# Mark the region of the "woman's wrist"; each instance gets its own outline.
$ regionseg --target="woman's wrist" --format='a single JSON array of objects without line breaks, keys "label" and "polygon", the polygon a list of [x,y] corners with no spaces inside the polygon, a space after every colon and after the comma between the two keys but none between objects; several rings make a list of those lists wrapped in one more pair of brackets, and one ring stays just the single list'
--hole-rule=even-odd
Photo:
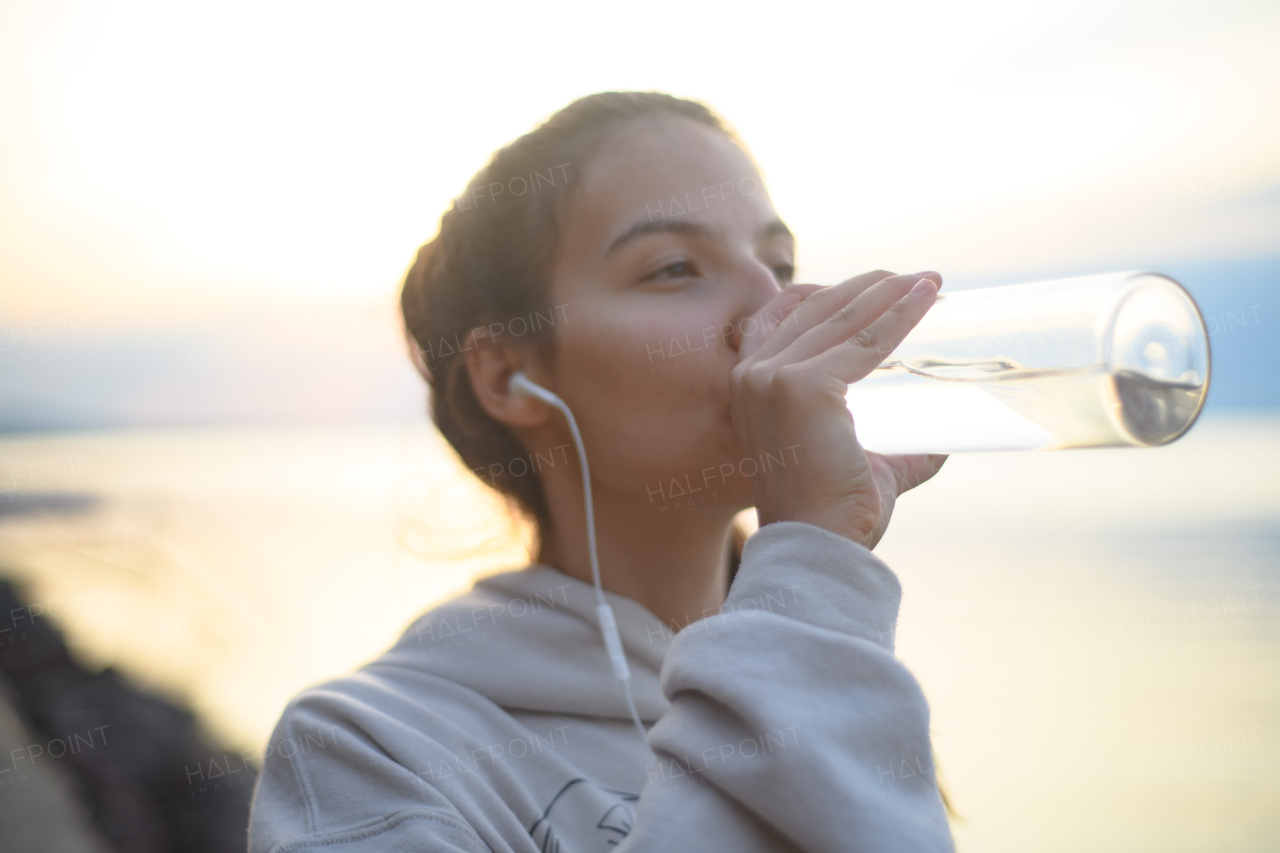
[{"label": "woman's wrist", "polygon": [[763,509],[757,505],[757,517],[760,528],[771,523],[788,521],[808,524],[838,535],[871,549],[873,536],[880,522],[878,515],[874,517],[864,508],[831,509],[824,511],[814,509],[788,512]]}]

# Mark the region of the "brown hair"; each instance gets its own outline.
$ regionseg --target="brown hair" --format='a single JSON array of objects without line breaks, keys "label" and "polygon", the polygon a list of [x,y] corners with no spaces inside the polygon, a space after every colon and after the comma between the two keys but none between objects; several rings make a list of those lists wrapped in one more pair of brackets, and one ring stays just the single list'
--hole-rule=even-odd
[{"label": "brown hair", "polygon": [[518,318],[521,341],[533,345],[549,363],[553,357],[554,307],[549,305],[550,274],[564,212],[577,176],[600,145],[627,123],[655,117],[684,117],[736,138],[721,119],[703,104],[653,92],[604,92],[577,99],[536,128],[495,153],[442,218],[438,235],[420,249],[401,290],[401,310],[414,363],[431,388],[431,415],[442,434],[472,471],[501,469],[484,480],[534,523],[540,540],[550,528],[549,512],[538,475],[513,476],[500,463],[526,455],[515,435],[485,412],[473,391],[462,350],[472,329],[486,329],[492,339],[511,338]]}]

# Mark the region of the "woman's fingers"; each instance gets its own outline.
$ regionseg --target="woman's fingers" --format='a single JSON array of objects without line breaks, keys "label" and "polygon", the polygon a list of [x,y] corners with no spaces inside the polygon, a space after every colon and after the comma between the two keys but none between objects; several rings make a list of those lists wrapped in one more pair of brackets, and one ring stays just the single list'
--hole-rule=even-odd
[{"label": "woman's fingers", "polygon": [[864,294],[865,301],[860,307],[856,301],[848,307],[849,318],[839,317],[797,340],[793,348],[796,359],[807,359],[810,367],[852,383],[868,375],[886,359],[923,317],[937,298],[937,284],[930,278],[924,278],[911,290],[898,281],[877,291]]},{"label": "woman's fingers", "polygon": [[879,454],[868,450],[867,457],[880,457],[896,476],[896,494],[900,495],[922,484],[937,474],[949,457],[947,454]]},{"label": "woman's fingers", "polygon": [[[927,296],[929,305],[940,284],[940,276],[934,273],[924,279],[918,274],[907,276],[894,276],[877,282],[859,295],[828,315],[795,340],[786,354],[788,361],[806,360],[852,341],[863,347],[878,346],[883,361],[901,341],[901,337],[893,338],[893,333],[901,324],[896,322],[897,316],[917,307],[916,298]],[[923,315],[923,310],[902,330],[902,337]],[[931,291],[913,290],[927,280],[932,284]]]},{"label": "woman's fingers", "polygon": [[866,456],[879,496],[879,514],[875,524],[858,541],[869,549],[874,549],[886,531],[896,506],[897,500],[902,494],[928,480],[938,472],[948,457],[942,454],[924,455],[885,455],[867,451]]},{"label": "woman's fingers", "polygon": [[[889,522],[897,496],[932,476],[941,465],[942,457],[868,455],[857,441],[856,428],[841,397],[848,385],[872,372],[906,336],[936,300],[939,275],[893,276],[878,270],[827,289],[798,285],[774,298],[745,327],[739,346],[740,359],[731,376],[731,409],[739,445],[750,454],[793,445],[820,449],[795,466],[760,473],[752,478],[760,524],[782,520],[805,521],[874,548]],[[926,278],[921,289],[908,296],[912,286]]]},{"label": "woman's fingers", "polygon": [[775,331],[781,325],[790,321],[791,315],[801,302],[816,292],[828,289],[820,285],[810,284],[794,284],[778,294],[753,315],[741,321],[742,336],[738,346],[739,361],[743,360],[756,351]]},{"label": "woman's fingers", "polygon": [[[802,339],[811,342],[799,350],[787,353],[785,363],[793,363],[804,360],[817,352],[813,345],[815,329],[838,327],[846,338],[858,332],[861,327],[853,327],[850,321],[856,317],[865,317],[864,325],[874,319],[874,315],[868,316],[866,297],[896,288],[904,292],[921,274],[896,276],[883,270],[875,270],[814,293],[789,315],[786,322],[756,352],[756,360],[772,359]],[[838,333],[826,335],[833,341],[838,338]],[[892,298],[880,310],[892,303]],[[863,307],[854,310],[855,303]]]}]

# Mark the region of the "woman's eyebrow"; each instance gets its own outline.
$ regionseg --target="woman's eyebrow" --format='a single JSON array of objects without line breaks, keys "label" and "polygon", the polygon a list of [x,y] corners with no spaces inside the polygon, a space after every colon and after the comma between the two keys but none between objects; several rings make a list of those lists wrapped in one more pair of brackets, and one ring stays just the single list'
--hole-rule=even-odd
[{"label": "woman's eyebrow", "polygon": [[[659,220],[642,221],[633,225],[612,242],[605,253],[606,258],[626,243],[642,236],[658,233],[672,233],[708,239],[721,235],[722,230],[703,223],[681,218],[670,219],[666,218]],[[786,236],[794,242],[794,236],[786,224],[779,219],[774,219],[759,230],[756,238],[760,241],[776,236]]]},{"label": "woman's eyebrow", "polygon": [[606,258],[627,242],[645,235],[660,233],[672,233],[708,239],[717,235],[721,230],[705,224],[686,219],[665,219],[637,222],[612,242],[605,253]]}]

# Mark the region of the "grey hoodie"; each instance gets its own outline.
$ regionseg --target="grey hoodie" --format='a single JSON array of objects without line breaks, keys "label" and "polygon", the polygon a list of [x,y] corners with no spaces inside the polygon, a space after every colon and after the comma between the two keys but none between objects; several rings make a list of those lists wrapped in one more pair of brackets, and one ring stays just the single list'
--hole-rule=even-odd
[{"label": "grey hoodie", "polygon": [[482,579],[467,593],[421,616],[388,653],[353,674],[303,691],[289,704],[274,732],[254,798],[250,829],[250,851],[510,851],[556,853],[663,851],[952,851],[954,847],[933,771],[928,705],[915,679],[892,654],[901,587],[894,573],[865,547],[809,524],[784,522],[767,525],[750,538],[722,610],[673,632],[636,601],[608,592],[630,666],[636,706],[649,731],[647,748],[633,724],[600,638],[593,587],[547,566],[535,566]]}]

